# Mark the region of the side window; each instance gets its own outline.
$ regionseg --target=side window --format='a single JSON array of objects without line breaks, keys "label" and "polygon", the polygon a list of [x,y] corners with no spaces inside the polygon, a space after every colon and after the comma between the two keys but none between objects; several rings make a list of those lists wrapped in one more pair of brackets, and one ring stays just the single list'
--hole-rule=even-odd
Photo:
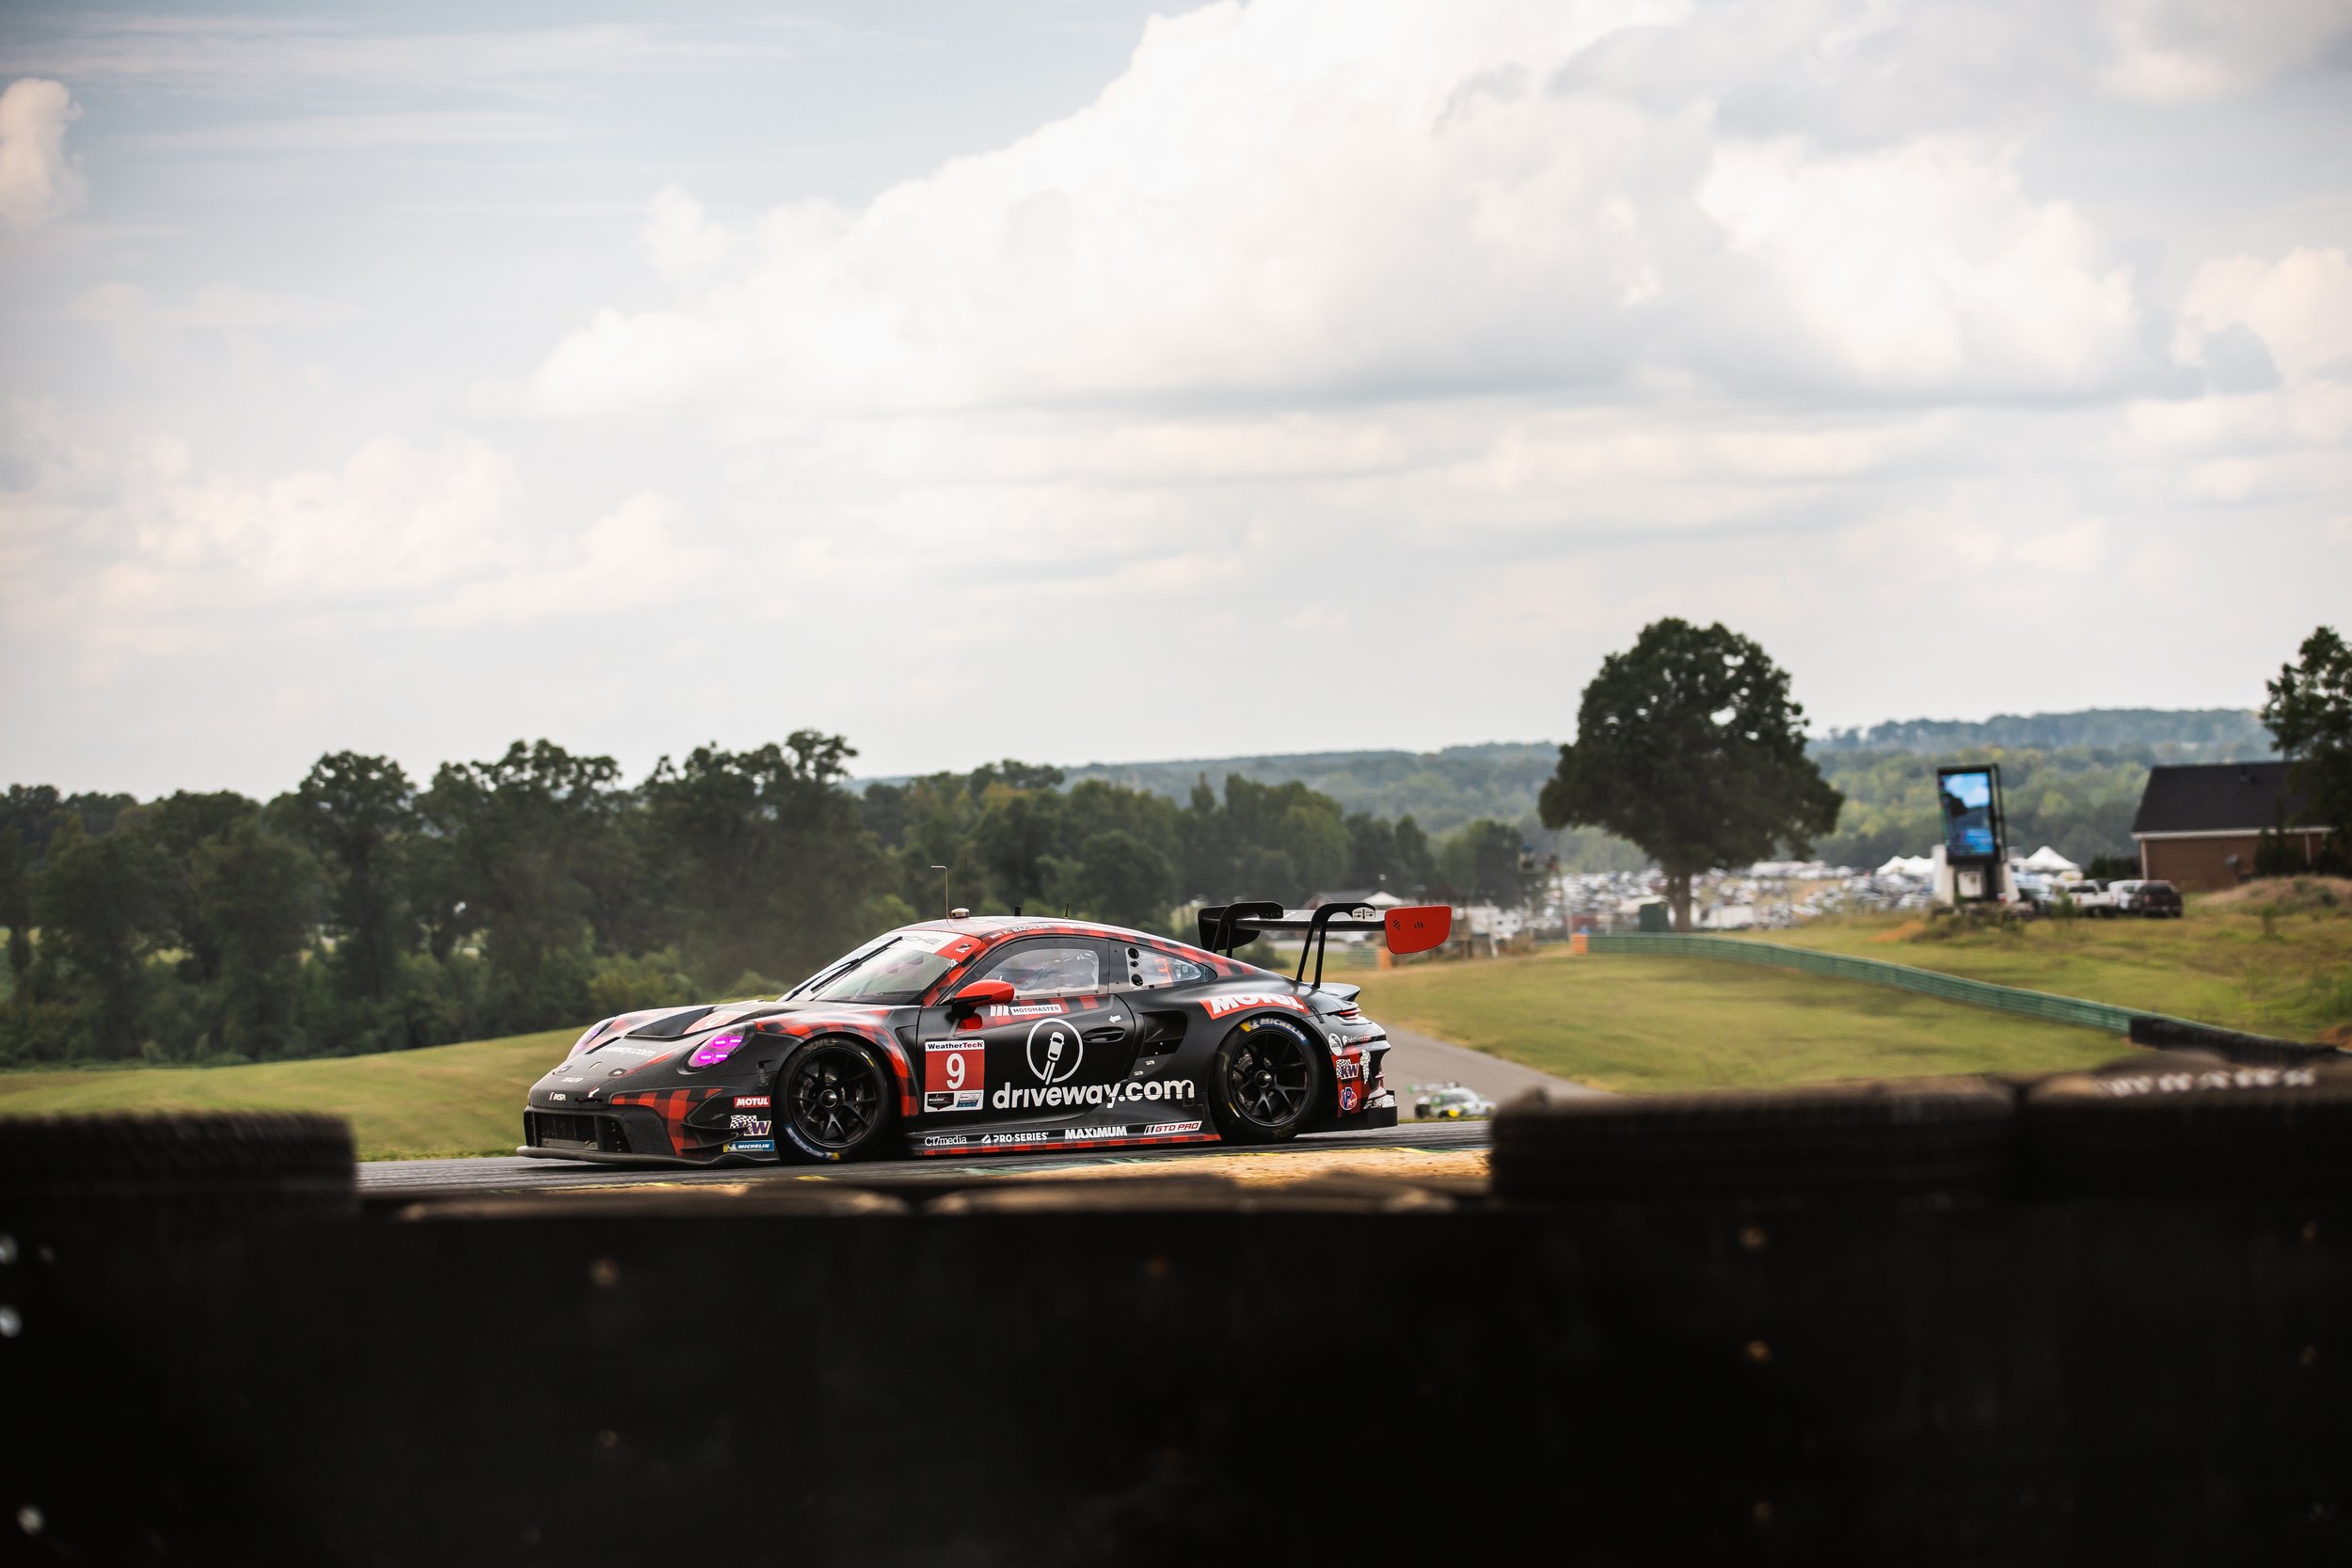
[{"label": "side window", "polygon": [[1087,941],[1050,941],[1014,944],[974,978],[998,979],[1011,983],[1019,996],[1072,991],[1098,990],[1104,988],[1103,946]]},{"label": "side window", "polygon": [[1126,968],[1125,982],[1132,987],[1151,989],[1188,983],[1208,978],[1211,973],[1200,964],[1148,947],[1128,944],[1121,954]]}]

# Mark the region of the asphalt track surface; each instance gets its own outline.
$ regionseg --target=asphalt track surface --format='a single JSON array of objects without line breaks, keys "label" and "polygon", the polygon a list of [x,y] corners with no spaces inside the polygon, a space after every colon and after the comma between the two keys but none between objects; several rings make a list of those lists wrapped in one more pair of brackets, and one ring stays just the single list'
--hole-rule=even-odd
[{"label": "asphalt track surface", "polygon": [[[1473,1051],[1392,1028],[1386,1079],[1397,1095],[1403,1118],[1397,1128],[1307,1135],[1277,1149],[1476,1148],[1486,1146],[1486,1125],[1479,1120],[1417,1122],[1411,1119],[1413,1085],[1459,1083],[1499,1102],[1532,1089],[1552,1094],[1590,1094],[1596,1091]],[[453,1159],[363,1163],[358,1168],[358,1189],[365,1197],[390,1198],[405,1195],[527,1192],[563,1188],[735,1182],[776,1167],[737,1165],[710,1168],[618,1166],[508,1155]],[[1234,1150],[1213,1144],[1176,1148],[912,1159],[833,1166],[786,1166],[792,1176],[857,1180],[914,1178],[968,1181],[977,1177],[1016,1179],[1082,1166],[1119,1164],[1169,1167]]]}]

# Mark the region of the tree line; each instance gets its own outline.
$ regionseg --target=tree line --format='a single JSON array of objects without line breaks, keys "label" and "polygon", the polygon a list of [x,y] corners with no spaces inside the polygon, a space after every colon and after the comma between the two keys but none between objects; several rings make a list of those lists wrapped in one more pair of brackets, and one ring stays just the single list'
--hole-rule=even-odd
[{"label": "tree line", "polygon": [[1529,871],[1518,828],[1479,819],[1435,843],[1411,819],[1352,814],[1303,784],[1198,780],[1187,802],[1013,760],[853,791],[844,737],[803,731],[748,752],[704,746],[628,784],[613,759],[519,740],[497,759],[446,764],[420,784],[390,759],[345,752],[321,757],[293,790],[264,802],[232,792],[183,792],[151,800],[16,784],[0,797],[0,924],[8,932],[0,1061],[250,1060],[403,1049],[580,1023],[618,1011],[725,995],[771,994],[858,941],[954,904],[979,912],[1055,912],[1172,932],[1181,904],[1250,896],[1298,903],[1318,890],[1390,888],[1400,895],[1518,901]]}]

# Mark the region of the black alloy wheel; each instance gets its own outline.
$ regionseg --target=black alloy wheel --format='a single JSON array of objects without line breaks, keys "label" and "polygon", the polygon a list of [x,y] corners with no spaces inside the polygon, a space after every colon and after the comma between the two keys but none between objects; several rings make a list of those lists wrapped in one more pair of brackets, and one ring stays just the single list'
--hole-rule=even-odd
[{"label": "black alloy wheel", "polygon": [[787,1067],[778,1101],[786,1138],[777,1145],[780,1155],[833,1162],[862,1156],[881,1142],[891,1117],[889,1073],[871,1047],[850,1039],[825,1039],[812,1043],[795,1055]]},{"label": "black alloy wheel", "polygon": [[1294,1135],[1312,1113],[1321,1081],[1316,1047],[1297,1026],[1280,1019],[1263,1018],[1248,1021],[1230,1034],[1216,1055],[1213,1106],[1219,1131],[1228,1141],[1247,1143],[1275,1142]]}]

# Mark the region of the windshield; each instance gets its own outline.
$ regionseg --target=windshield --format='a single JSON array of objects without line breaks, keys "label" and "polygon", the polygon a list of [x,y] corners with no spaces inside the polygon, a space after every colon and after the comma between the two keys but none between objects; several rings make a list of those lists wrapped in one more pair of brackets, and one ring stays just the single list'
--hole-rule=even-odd
[{"label": "windshield", "polygon": [[977,947],[972,939],[950,932],[915,930],[899,932],[854,952],[786,995],[785,1000],[894,1004],[914,1001]]}]

